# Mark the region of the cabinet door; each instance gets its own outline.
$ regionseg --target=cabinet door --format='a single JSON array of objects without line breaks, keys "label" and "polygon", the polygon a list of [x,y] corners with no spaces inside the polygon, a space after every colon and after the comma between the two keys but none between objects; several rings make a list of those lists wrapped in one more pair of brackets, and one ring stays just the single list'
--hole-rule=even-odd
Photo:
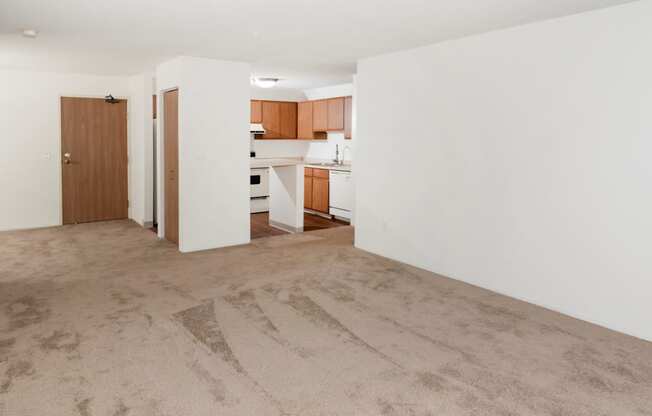
[{"label": "cabinet door", "polygon": [[330,171],[327,169],[325,169],[313,168],[313,174],[312,176],[325,179],[329,179],[329,175]]},{"label": "cabinet door", "polygon": [[311,209],[312,209],[313,186],[313,177],[308,176],[304,176],[304,208]]},{"label": "cabinet door", "polygon": [[344,97],[337,98],[328,99],[328,131],[340,131],[344,130]]},{"label": "cabinet door", "polygon": [[277,139],[281,138],[280,125],[280,103],[276,102],[266,101],[262,101],[262,122],[266,132],[262,137],[264,139]]},{"label": "cabinet door", "polygon": [[313,177],[312,202],[312,209],[319,212],[328,213],[329,211],[329,181],[330,180],[318,177]]},{"label": "cabinet door", "polygon": [[328,130],[328,100],[318,100],[313,102],[313,131],[318,132],[324,132]]},{"label": "cabinet door", "polygon": [[293,102],[279,102],[280,122],[280,134],[281,138],[288,139],[297,139],[297,103]]},{"label": "cabinet door", "polygon": [[297,123],[298,139],[313,139],[313,103],[310,101],[306,101],[304,102],[299,102],[297,109]]},{"label": "cabinet door", "polygon": [[250,123],[262,123],[262,102],[257,100],[251,100],[250,103]]},{"label": "cabinet door", "polygon": [[344,125],[345,139],[352,139],[352,98],[353,97],[349,96],[344,99],[345,106],[344,107]]}]

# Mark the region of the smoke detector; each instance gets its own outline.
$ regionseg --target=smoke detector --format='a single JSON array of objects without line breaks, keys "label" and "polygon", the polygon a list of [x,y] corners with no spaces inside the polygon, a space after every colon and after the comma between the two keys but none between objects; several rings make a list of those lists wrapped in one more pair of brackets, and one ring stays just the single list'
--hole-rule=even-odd
[{"label": "smoke detector", "polygon": [[38,31],[35,29],[25,29],[21,32],[24,37],[31,38],[36,38],[38,34]]}]

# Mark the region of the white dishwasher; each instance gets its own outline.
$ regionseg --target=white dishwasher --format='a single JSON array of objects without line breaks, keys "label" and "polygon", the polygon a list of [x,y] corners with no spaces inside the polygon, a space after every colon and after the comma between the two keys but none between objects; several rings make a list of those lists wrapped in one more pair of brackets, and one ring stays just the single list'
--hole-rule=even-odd
[{"label": "white dishwasher", "polygon": [[330,206],[329,213],[334,216],[350,220],[352,216],[354,193],[354,186],[351,172],[344,171],[330,170],[329,182],[330,190]]}]

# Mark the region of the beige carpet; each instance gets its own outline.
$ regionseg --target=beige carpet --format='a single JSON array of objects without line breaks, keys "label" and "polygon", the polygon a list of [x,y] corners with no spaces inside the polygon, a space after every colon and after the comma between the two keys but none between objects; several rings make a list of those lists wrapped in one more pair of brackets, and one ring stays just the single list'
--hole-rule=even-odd
[{"label": "beige carpet", "polygon": [[186,255],[178,254],[170,244],[158,241],[153,234],[127,221],[0,234],[0,416],[79,415],[83,416],[310,415],[652,415],[652,345],[518,301],[353,249],[351,227],[258,240],[252,245]]}]

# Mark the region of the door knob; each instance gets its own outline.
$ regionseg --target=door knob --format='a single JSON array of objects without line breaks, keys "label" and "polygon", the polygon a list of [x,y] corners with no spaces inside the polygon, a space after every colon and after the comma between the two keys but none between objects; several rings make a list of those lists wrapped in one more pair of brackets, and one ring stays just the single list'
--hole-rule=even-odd
[{"label": "door knob", "polygon": [[71,154],[69,153],[65,153],[64,155],[64,159],[63,163],[66,164],[70,164],[71,162]]}]

